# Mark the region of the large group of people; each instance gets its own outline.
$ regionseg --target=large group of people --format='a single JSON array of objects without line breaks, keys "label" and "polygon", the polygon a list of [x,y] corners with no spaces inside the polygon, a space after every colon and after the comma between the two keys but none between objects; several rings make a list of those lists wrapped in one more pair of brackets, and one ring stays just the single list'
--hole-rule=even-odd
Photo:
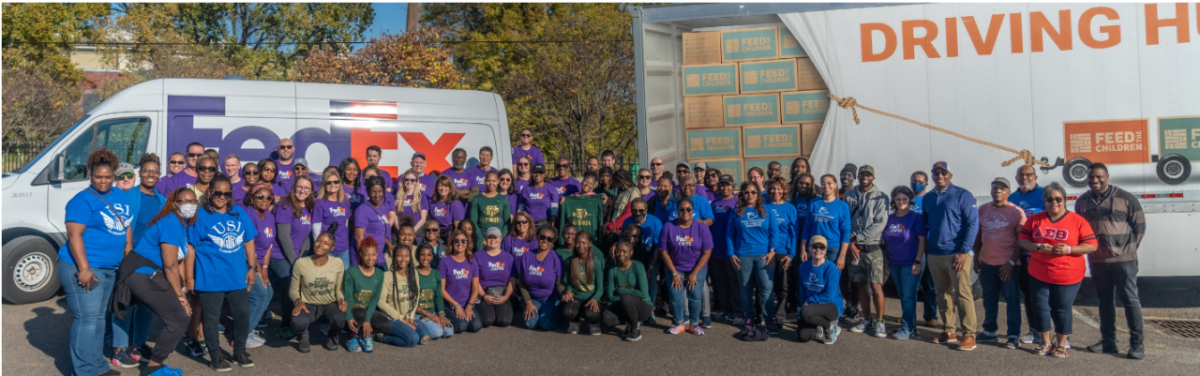
[{"label": "large group of people", "polygon": [[[93,151],[87,163],[91,185],[65,204],[68,241],[59,254],[59,274],[73,318],[70,350],[74,375],[115,375],[109,364],[130,369],[146,361],[142,375],[177,375],[183,372],[164,363],[180,342],[217,372],[254,365],[247,350],[264,345],[264,328],[278,320],[280,336],[306,354],[316,342],[326,349],[372,353],[377,342],[406,348],[495,326],[592,335],[618,332],[626,341],[640,341],[645,325],[661,326],[665,333],[701,335],[717,321],[775,336],[793,315],[799,341],[833,344],[844,330],[900,340],[917,338],[917,295],[924,290],[926,324],[941,331],[925,339],[971,351],[978,343],[1034,344],[1036,353],[1064,358],[1070,345],[1073,302],[1089,262],[1099,294],[1103,340],[1088,350],[1117,353],[1114,299],[1123,303],[1130,333],[1128,357],[1144,357],[1142,318],[1136,289],[1137,249],[1146,229],[1137,197],[1109,183],[1105,165],[1090,165],[1089,189],[1069,211],[1066,193],[1057,183],[1039,187],[1033,166],[1018,167],[1015,185],[1002,176],[991,183],[991,202],[977,204],[971,192],[952,183],[951,167],[944,161],[912,174],[909,183],[888,190],[877,185],[874,167],[847,165],[839,174],[813,175],[806,158],[795,158],[786,181],[781,164],[751,169],[741,184],[702,163],[679,163],[672,175],[656,157],[645,170],[621,171],[611,150],[589,160],[582,175],[572,175],[570,160],[558,159],[549,178],[542,151],[532,144],[532,131],[525,129],[512,153],[514,170],[492,168],[493,149],[480,148],[477,166],[466,167],[467,150],[453,150],[451,169],[426,174],[426,156],[414,153],[408,170],[391,173],[379,166],[381,149],[368,147],[363,165],[351,157],[317,172],[295,155],[292,140],[281,140],[275,158],[247,162],[194,143],[168,157],[166,169],[155,154],[144,154],[135,167],[104,148]],[[890,277],[902,303],[903,318],[889,332],[882,286]],[[981,279],[985,312],[981,329],[977,324],[970,270]],[[145,344],[152,316],[163,322],[151,349]],[[1007,302],[1005,333],[1001,333],[997,318],[1000,296]],[[230,335],[229,352],[222,348],[222,333]],[[1031,331],[1021,335],[1022,315]]]}]

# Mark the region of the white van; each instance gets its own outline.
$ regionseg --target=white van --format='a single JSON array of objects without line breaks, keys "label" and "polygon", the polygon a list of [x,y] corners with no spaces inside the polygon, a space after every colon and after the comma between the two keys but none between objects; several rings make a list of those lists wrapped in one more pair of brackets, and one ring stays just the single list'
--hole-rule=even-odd
[{"label": "white van", "polygon": [[3,299],[18,304],[42,301],[54,295],[60,286],[57,274],[57,251],[66,243],[65,202],[89,185],[85,163],[90,151],[103,146],[115,152],[123,162],[136,162],[144,152],[156,153],[164,164],[172,152],[185,152],[186,145],[195,141],[224,155],[237,154],[244,163],[270,157],[281,138],[293,139],[297,157],[305,158],[316,173],[351,156],[365,166],[365,150],[374,144],[383,150],[380,166],[394,175],[407,169],[415,151],[427,155],[427,172],[449,169],[451,150],[463,147],[471,157],[467,167],[477,164],[475,157],[482,146],[489,146],[495,151],[493,167],[511,169],[511,148],[505,107],[500,95],[488,92],[239,80],[163,79],[146,82],[127,89],[100,104],[19,171],[3,175]]}]

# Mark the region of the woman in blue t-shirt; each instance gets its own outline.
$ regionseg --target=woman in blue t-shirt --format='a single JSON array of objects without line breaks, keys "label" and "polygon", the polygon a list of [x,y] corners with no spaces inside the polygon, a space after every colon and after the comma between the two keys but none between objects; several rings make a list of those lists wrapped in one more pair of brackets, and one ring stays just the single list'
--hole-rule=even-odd
[{"label": "woman in blue t-shirt", "polygon": [[116,170],[119,164],[118,157],[106,148],[99,148],[89,155],[86,166],[90,180],[89,187],[78,193],[67,202],[65,217],[68,242],[58,251],[58,272],[60,281],[66,295],[68,306],[74,317],[71,329],[70,344],[73,373],[77,375],[98,375],[110,369],[103,355],[106,313],[117,276],[117,269],[125,252],[133,247],[131,227],[135,216],[127,194],[113,187]]},{"label": "woman in blue t-shirt", "polygon": [[[773,285],[774,269],[773,261],[776,251],[774,247],[779,236],[773,213],[764,208],[763,197],[757,183],[746,181],[740,187],[740,197],[737,206],[729,216],[726,240],[727,254],[737,274],[741,292],[741,303],[747,326],[754,326],[754,312],[759,311],[764,312],[764,319],[768,332],[774,332],[776,328],[771,312],[775,312],[775,303],[771,298]],[[751,295],[757,286],[757,300]],[[756,301],[759,309],[755,310]]]},{"label": "woman in blue t-shirt", "polygon": [[199,297],[203,319],[203,329],[210,355],[210,368],[219,371],[229,371],[231,367],[220,348],[219,322],[223,306],[228,304],[233,320],[233,362],[243,367],[252,367],[253,363],[246,352],[246,340],[249,334],[249,297],[247,287],[256,282],[259,265],[255,257],[254,238],[259,234],[249,215],[241,206],[233,205],[231,184],[226,176],[216,175],[206,191],[202,209],[198,211],[195,225],[189,230],[188,241],[195,249],[195,270],[194,289]]},{"label": "woman in blue t-shirt", "polygon": [[[161,211],[151,217],[146,230],[131,253],[122,263],[122,267],[135,269],[126,279],[132,297],[161,320],[164,327],[159,331],[153,351],[141,353],[143,357],[149,357],[149,363],[141,374],[154,374],[161,369],[166,374],[181,374],[181,370],[168,367],[163,364],[182,338],[192,312],[185,286],[194,285],[184,267],[194,262],[195,252],[190,252],[187,242],[188,226],[194,224],[198,206],[196,195],[188,188],[178,188],[171,196]],[[147,321],[136,325],[150,325]],[[154,266],[145,266],[148,262]]]},{"label": "woman in blue t-shirt", "polygon": [[805,343],[823,335],[825,344],[834,344],[841,330],[836,321],[843,309],[843,299],[839,290],[840,272],[835,264],[826,259],[827,251],[827,242],[823,236],[817,235],[811,239],[811,258],[799,267],[800,284],[797,288],[798,300],[801,306],[799,314],[797,332],[799,341]]}]

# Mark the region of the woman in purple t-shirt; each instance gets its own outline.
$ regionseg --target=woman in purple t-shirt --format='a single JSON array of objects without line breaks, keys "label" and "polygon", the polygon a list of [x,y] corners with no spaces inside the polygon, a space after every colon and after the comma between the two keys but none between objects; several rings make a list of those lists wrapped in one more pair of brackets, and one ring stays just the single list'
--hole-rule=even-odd
[{"label": "woman in purple t-shirt", "polygon": [[498,327],[506,327],[511,324],[513,317],[513,308],[510,299],[516,279],[512,271],[515,258],[509,253],[504,251],[500,248],[501,234],[498,228],[489,228],[484,240],[484,249],[474,255],[476,264],[479,270],[477,290],[482,292],[482,302],[477,307],[483,329],[494,325]]},{"label": "woman in purple t-shirt", "polygon": [[350,237],[349,220],[351,216],[351,205],[342,187],[340,176],[337,171],[326,171],[323,176],[322,186],[319,190],[314,206],[313,225],[312,231],[314,243],[317,239],[317,236],[332,225],[337,223],[337,228],[333,230],[334,242],[334,248],[329,255],[341,259],[345,268],[352,266],[350,254]]},{"label": "woman in purple t-shirt", "polygon": [[396,217],[408,216],[413,218],[416,228],[423,228],[424,224],[427,219],[430,205],[427,198],[419,191],[419,174],[414,170],[410,169],[402,173],[399,179],[399,183],[396,189]]},{"label": "woman in purple t-shirt", "polygon": [[514,258],[518,258],[522,257],[524,253],[537,249],[537,242],[534,235],[533,225],[533,221],[529,214],[524,212],[518,212],[513,216],[509,234],[505,236],[501,244],[501,249],[511,254]]},{"label": "woman in purple t-shirt", "polygon": [[560,300],[556,295],[557,285],[561,283],[562,270],[561,265],[561,259],[554,251],[556,236],[553,227],[543,227],[538,230],[538,247],[536,252],[527,252],[516,261],[515,272],[521,277],[517,280],[525,307],[523,317],[526,327],[530,329],[538,328],[545,331],[553,330],[557,324],[556,316]]},{"label": "woman in purple t-shirt", "polygon": [[558,188],[547,182],[544,165],[536,165],[533,170],[531,183],[520,191],[519,205],[517,210],[529,213],[535,222],[535,226],[539,227],[556,222],[559,199]]},{"label": "woman in purple t-shirt", "polygon": [[895,212],[889,215],[882,236],[883,243],[889,260],[890,273],[900,296],[902,308],[902,326],[892,333],[893,338],[902,340],[912,338],[916,335],[916,295],[923,268],[922,263],[926,245],[926,232],[925,221],[920,214],[912,210],[910,204],[914,194],[908,187],[898,186],[892,190],[892,205]]},{"label": "woman in purple t-shirt", "polygon": [[482,322],[474,308],[478,296],[475,287],[479,282],[479,268],[473,259],[473,251],[469,248],[471,243],[467,234],[461,231],[455,231],[451,237],[450,254],[439,262],[438,270],[442,278],[442,295],[447,309],[454,312],[448,316],[456,333],[468,332],[477,332],[482,329]]},{"label": "woman in purple t-shirt", "polygon": [[[288,297],[292,274],[292,264],[308,250],[305,244],[311,233],[313,209],[315,205],[314,194],[314,183],[309,176],[297,176],[294,181],[291,193],[280,200],[275,206],[274,213],[276,224],[278,248],[283,260],[272,261],[268,267],[269,281],[274,290],[274,295],[281,305],[281,312],[292,312],[294,302]],[[283,314],[281,327],[285,338],[290,338],[292,315]]]},{"label": "woman in purple t-shirt", "polygon": [[[261,266],[258,270],[256,280],[249,290],[249,308],[250,328],[255,328],[263,316],[273,295],[268,274],[269,264],[275,258],[282,259],[282,253],[280,253],[276,243],[276,220],[270,208],[274,203],[273,191],[270,186],[263,184],[258,184],[253,187],[249,197],[253,203],[247,210],[249,216],[257,231],[257,235],[254,239],[256,258]],[[248,336],[247,342],[247,348],[255,348],[265,344],[265,339],[251,331]]]},{"label": "woman in purple t-shirt", "polygon": [[[662,251],[663,263],[670,274],[669,285],[674,322],[668,333],[675,334],[687,332],[700,336],[704,334],[700,321],[702,291],[706,289],[707,263],[713,248],[712,236],[708,226],[701,222],[693,220],[694,206],[690,198],[683,198],[677,204],[678,217],[675,222],[666,224],[662,229],[659,247]],[[688,322],[684,322],[686,309]]]},{"label": "woman in purple t-shirt", "polygon": [[465,205],[458,199],[457,192],[449,176],[443,176],[438,178],[433,189],[432,199],[430,203],[429,212],[439,225],[440,231],[443,236],[447,235],[454,230],[465,217]]},{"label": "woman in purple t-shirt", "polygon": [[517,203],[519,187],[515,186],[515,178],[512,172],[508,169],[501,169],[498,174],[499,183],[498,187],[498,191],[508,199],[510,206],[510,215],[514,215],[517,213],[518,201]]},{"label": "woman in purple t-shirt", "polygon": [[386,188],[382,178],[377,176],[368,177],[365,185],[369,199],[364,205],[360,205],[354,213],[355,241],[360,242],[368,236],[373,237],[381,244],[375,263],[376,267],[387,272],[388,268],[387,264],[394,247],[390,234],[391,225],[395,220],[395,209],[386,205],[385,195]]}]

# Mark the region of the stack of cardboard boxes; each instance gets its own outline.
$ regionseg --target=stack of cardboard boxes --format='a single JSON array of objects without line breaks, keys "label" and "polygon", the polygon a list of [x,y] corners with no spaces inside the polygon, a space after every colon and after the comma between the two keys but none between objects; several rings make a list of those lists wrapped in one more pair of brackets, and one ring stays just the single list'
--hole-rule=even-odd
[{"label": "stack of cardboard boxes", "polygon": [[745,171],[753,167],[766,168],[771,161],[778,161],[783,165],[784,177],[790,180],[789,171],[792,158],[810,155],[830,104],[826,85],[801,47],[785,26],[736,30],[688,33],[683,35],[684,66],[683,70],[685,121],[689,163],[703,162],[733,176],[738,183],[745,177]]}]

